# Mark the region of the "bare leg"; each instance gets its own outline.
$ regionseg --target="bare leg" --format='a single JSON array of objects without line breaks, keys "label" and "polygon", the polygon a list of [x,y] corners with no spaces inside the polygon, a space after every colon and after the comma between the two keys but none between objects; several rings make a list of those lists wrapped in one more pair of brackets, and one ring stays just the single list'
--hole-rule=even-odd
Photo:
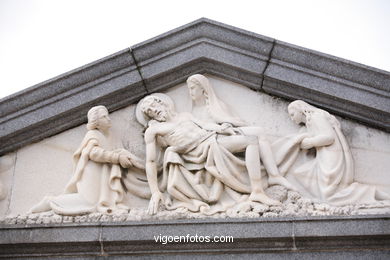
[{"label": "bare leg", "polygon": [[244,127],[240,128],[245,135],[257,135],[259,143],[260,157],[268,174],[268,181],[269,185],[281,185],[291,190],[296,190],[296,188],[285,178],[281,175],[277,167],[276,162],[274,158],[270,143],[264,138],[263,130],[258,127]]},{"label": "bare leg", "polygon": [[279,205],[280,202],[272,199],[267,196],[262,188],[261,177],[261,172],[259,151],[257,138],[253,136],[228,136],[217,140],[218,142],[231,152],[239,152],[245,150],[245,161],[251,184],[252,191],[250,195],[249,199],[253,201],[257,201],[269,205]]},{"label": "bare leg", "polygon": [[248,145],[245,155],[246,162],[248,173],[250,177],[252,190],[249,199],[253,201],[257,201],[269,205],[279,205],[280,202],[272,199],[265,195],[265,193],[262,187],[260,169],[260,161],[258,149],[258,145]]},{"label": "bare leg", "polygon": [[260,156],[266,170],[268,174],[268,181],[269,185],[280,185],[285,187],[288,189],[292,190],[296,190],[292,184],[285,178],[281,175],[276,165],[270,145],[267,141],[260,139],[259,140]]}]

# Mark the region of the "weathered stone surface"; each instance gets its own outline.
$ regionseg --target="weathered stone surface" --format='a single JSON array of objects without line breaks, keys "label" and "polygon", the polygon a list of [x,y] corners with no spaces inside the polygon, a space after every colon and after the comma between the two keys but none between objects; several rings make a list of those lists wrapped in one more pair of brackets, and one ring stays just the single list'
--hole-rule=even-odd
[{"label": "weathered stone surface", "polygon": [[[26,147],[17,150],[18,158],[16,164],[12,199],[0,201],[0,207],[7,207],[10,201],[9,211],[10,215],[24,214],[34,205],[47,195],[58,195],[62,193],[65,186],[72,174],[72,156],[86,132],[85,124]],[[215,90],[216,94],[244,120],[251,125],[262,126],[266,136],[272,141],[299,131],[299,127],[288,118],[287,107],[288,103],[282,99],[252,90],[242,85],[211,76],[210,80]],[[364,126],[352,121],[338,118],[351,149],[355,163],[355,180],[360,182],[374,185],[384,192],[388,192],[390,179],[387,173],[390,168],[388,157],[390,153],[390,135],[382,131]],[[145,146],[143,138],[143,127],[135,120],[135,106],[132,105],[111,113],[113,135],[117,137],[118,147],[125,147],[142,159],[145,155]],[[174,99],[177,111],[182,112],[190,112],[190,98],[186,85],[183,83],[169,89],[164,92]],[[146,208],[149,201],[127,194],[126,203],[132,208],[137,207]],[[273,212],[264,214],[269,218],[278,214]],[[297,214],[292,207],[289,214]],[[5,217],[6,211],[0,213],[0,217]],[[0,179],[6,175],[0,173]]]}]

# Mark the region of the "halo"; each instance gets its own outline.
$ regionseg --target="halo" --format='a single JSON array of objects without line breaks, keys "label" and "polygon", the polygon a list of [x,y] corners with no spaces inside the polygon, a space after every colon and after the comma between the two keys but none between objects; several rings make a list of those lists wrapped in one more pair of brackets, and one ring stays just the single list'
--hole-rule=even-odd
[{"label": "halo", "polygon": [[154,96],[160,99],[166,104],[167,104],[170,111],[174,111],[174,109],[175,109],[173,100],[168,95],[161,93],[154,93],[152,94],[147,96],[141,99],[138,103],[136,109],[136,118],[139,123],[145,127],[147,127],[148,123],[150,120],[150,118],[144,114],[141,110],[141,106],[140,105],[146,97],[153,96]]}]

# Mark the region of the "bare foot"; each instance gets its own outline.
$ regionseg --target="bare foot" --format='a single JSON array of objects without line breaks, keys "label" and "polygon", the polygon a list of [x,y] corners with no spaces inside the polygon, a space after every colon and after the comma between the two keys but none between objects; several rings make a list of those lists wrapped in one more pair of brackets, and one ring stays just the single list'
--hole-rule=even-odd
[{"label": "bare foot", "polygon": [[278,201],[270,198],[266,195],[263,193],[258,193],[252,192],[248,200],[255,201],[268,205],[281,205],[281,202]]},{"label": "bare foot", "polygon": [[296,188],[285,178],[281,176],[275,176],[277,177],[271,176],[269,176],[268,181],[269,185],[279,185],[283,186],[289,190],[297,191],[296,190]]}]

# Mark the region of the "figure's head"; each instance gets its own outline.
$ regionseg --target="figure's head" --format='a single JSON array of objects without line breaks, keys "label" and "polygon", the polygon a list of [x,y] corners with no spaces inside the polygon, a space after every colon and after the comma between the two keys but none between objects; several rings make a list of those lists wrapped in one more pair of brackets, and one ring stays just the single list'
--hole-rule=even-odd
[{"label": "figure's head", "polygon": [[210,84],[208,79],[204,76],[199,74],[197,74],[190,76],[187,80],[187,86],[189,90],[190,94],[192,100],[197,100],[208,97],[210,90]]},{"label": "figure's head", "polygon": [[88,119],[87,129],[89,130],[98,129],[105,131],[109,129],[111,126],[111,122],[107,108],[104,106],[97,106],[93,107],[89,110],[87,115]]},{"label": "figure's head", "polygon": [[163,100],[156,96],[151,95],[146,97],[141,101],[140,107],[141,111],[149,118],[162,122],[168,121],[167,120],[169,116],[169,106]]},{"label": "figure's head", "polygon": [[288,112],[290,117],[296,124],[305,123],[306,123],[306,119],[307,113],[311,110],[311,106],[307,103],[301,100],[296,100],[289,104],[288,108]]}]

